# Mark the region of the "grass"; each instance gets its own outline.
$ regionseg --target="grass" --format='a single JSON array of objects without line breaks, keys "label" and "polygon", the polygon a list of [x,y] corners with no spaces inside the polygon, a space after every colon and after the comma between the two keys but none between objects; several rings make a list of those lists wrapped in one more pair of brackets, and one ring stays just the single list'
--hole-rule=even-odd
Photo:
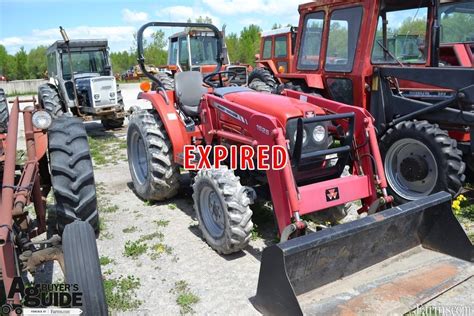
[{"label": "grass", "polygon": [[155,232],[148,234],[144,235],[139,238],[138,242],[143,242],[152,240],[156,238],[163,240],[164,236],[164,234],[160,232]]},{"label": "grass", "polygon": [[114,264],[115,262],[115,260],[106,256],[101,256],[100,259],[100,265],[104,266],[110,264]]},{"label": "grass", "polygon": [[135,226],[132,226],[125,228],[121,231],[124,233],[132,233],[138,230],[139,229]]},{"label": "grass", "polygon": [[173,210],[177,209],[177,205],[173,203],[170,203],[168,206],[169,209]]},{"label": "grass", "polygon": [[101,240],[108,239],[112,239],[113,237],[113,235],[109,232],[107,231],[107,227],[105,222],[102,217],[102,219],[99,219],[99,226],[100,234],[99,239]]},{"label": "grass", "polygon": [[104,286],[108,307],[113,310],[125,311],[135,309],[139,307],[143,302],[137,299],[135,290],[136,290],[141,286],[140,279],[133,276],[129,276],[125,277],[120,276],[119,278],[115,279],[108,279],[104,280]]},{"label": "grass", "polygon": [[176,295],[176,302],[180,308],[180,314],[183,315],[191,313],[194,313],[193,305],[199,302],[200,298],[191,291],[187,282],[183,280],[175,282],[175,287],[169,292]]},{"label": "grass", "polygon": [[110,164],[116,164],[120,161],[126,161],[127,159],[125,155],[121,151],[127,147],[125,139],[115,137],[113,136],[107,135],[105,136],[93,136],[88,137],[91,155],[93,159],[95,166],[102,166]]},{"label": "grass", "polygon": [[164,227],[168,226],[169,222],[168,220],[154,220],[153,223],[154,223],[159,227]]},{"label": "grass", "polygon": [[7,97],[11,97],[32,96],[36,96],[38,92],[39,91],[27,92],[19,92],[15,91],[11,93],[8,93]]},{"label": "grass", "polygon": [[139,241],[127,241],[124,247],[124,251],[123,255],[127,257],[130,257],[134,259],[138,258],[139,256],[143,254],[147,251],[148,247],[147,245]]},{"label": "grass", "polygon": [[104,195],[108,193],[103,182],[97,182],[96,185],[96,190],[97,198],[99,206],[99,211],[102,213],[113,213],[117,212],[120,208],[115,204],[112,203],[110,199]]}]

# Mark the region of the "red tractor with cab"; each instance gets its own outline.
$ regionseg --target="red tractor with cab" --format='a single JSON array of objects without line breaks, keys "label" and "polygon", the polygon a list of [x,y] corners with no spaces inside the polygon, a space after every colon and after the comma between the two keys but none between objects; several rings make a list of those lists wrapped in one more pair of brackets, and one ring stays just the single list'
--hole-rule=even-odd
[{"label": "red tractor with cab", "polygon": [[[455,196],[461,192],[466,174],[471,177],[474,170],[474,71],[472,67],[472,46],[468,43],[474,26],[474,9],[472,1],[436,1],[356,0],[344,1],[323,0],[299,5],[300,21],[295,37],[291,32],[262,37],[260,59],[255,70],[249,76],[249,87],[262,91],[278,93],[286,89],[299,91],[367,109],[374,117],[389,190],[398,204],[424,197],[435,192],[446,191]],[[288,47],[287,52],[289,64],[278,58],[278,53],[286,51],[278,45],[286,41]],[[458,28],[454,22],[461,20],[472,27],[467,30]],[[464,44],[447,44],[451,41],[468,42]],[[453,57],[449,52],[449,47],[453,47]],[[406,16],[405,23],[399,24]]]},{"label": "red tractor with cab", "polygon": [[[245,87],[226,86],[222,78],[222,36],[218,29],[211,24],[150,22],[138,30],[138,59],[145,75],[158,86],[154,92],[149,84],[143,84],[139,99],[147,101],[147,108],[133,108],[127,134],[127,147],[129,166],[135,192],[141,199],[164,201],[178,195],[180,173],[189,157],[188,146],[205,146],[206,151],[192,152],[192,158],[198,161],[206,154],[212,162],[208,165],[191,173],[194,207],[203,239],[219,254],[225,255],[241,251],[248,246],[253,226],[251,206],[258,190],[260,197],[271,200],[281,242],[264,249],[257,294],[253,303],[263,314],[292,315],[308,312],[312,314],[326,314],[335,312],[337,296],[327,293],[327,304],[314,306],[312,291],[378,263],[396,266],[399,260],[408,270],[398,274],[370,274],[351,283],[356,289],[363,285],[372,288],[407,279],[407,272],[427,277],[440,272],[431,267],[441,261],[457,272],[449,276],[421,286],[414,291],[410,288],[397,289],[397,295],[406,294],[408,298],[398,303],[406,310],[410,304],[425,300],[433,287],[437,290],[460,283],[473,259],[473,246],[452,213],[450,194],[440,193],[391,209],[392,197],[386,192],[386,182],[372,117],[367,110],[306,93],[286,90],[280,95],[260,93]],[[211,30],[217,43],[216,65],[214,71],[203,78],[199,71],[176,72],[173,90],[167,90],[159,79],[146,71],[143,50],[143,32],[150,27],[197,27]],[[248,148],[258,153],[260,148],[283,148],[290,160],[280,168],[258,169],[240,164],[234,169],[231,156],[218,166],[217,146],[232,149]],[[360,200],[358,212],[368,214],[365,218],[312,233],[305,216],[331,215],[333,224],[346,215],[344,204]],[[265,161],[272,161],[273,151],[268,151]],[[353,293],[345,297],[349,300],[354,297]]]}]

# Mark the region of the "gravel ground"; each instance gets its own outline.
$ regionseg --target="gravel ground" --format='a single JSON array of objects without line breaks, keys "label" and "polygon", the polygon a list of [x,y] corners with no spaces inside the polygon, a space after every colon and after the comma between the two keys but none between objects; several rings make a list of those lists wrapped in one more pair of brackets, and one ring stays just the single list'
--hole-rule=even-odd
[{"label": "gravel ground", "polygon": [[[116,312],[115,315],[175,315],[180,313],[180,307],[177,303],[177,287],[176,282],[185,281],[187,285],[187,293],[192,293],[198,298],[198,302],[190,306],[195,313],[201,315],[258,315],[249,299],[255,295],[259,271],[261,252],[264,247],[274,242],[274,235],[271,221],[267,223],[258,223],[258,232],[247,248],[241,253],[229,256],[220,256],[203,242],[193,211],[189,176],[185,174],[181,176],[182,188],[176,198],[166,203],[151,204],[140,200],[133,192],[124,145],[126,128],[106,133],[98,122],[87,122],[86,127],[90,136],[97,139],[103,137],[116,138],[113,147],[114,163],[96,166],[95,175],[98,186],[101,220],[105,224],[98,245],[100,256],[110,258],[112,262],[102,266],[105,277],[109,279],[132,276],[140,279],[140,286],[135,290],[136,298],[141,301],[139,307],[127,312]],[[466,305],[474,300],[472,296],[474,286],[472,280],[457,289],[441,296],[429,305]],[[162,233],[141,242],[147,246],[146,252],[135,258],[124,256],[124,247],[126,243],[136,241],[151,233]],[[121,85],[125,103],[127,108],[136,104],[136,96],[138,92],[138,84],[125,84]],[[55,265],[54,280],[61,279],[61,274]],[[51,272],[51,267],[45,267],[44,272]]]}]

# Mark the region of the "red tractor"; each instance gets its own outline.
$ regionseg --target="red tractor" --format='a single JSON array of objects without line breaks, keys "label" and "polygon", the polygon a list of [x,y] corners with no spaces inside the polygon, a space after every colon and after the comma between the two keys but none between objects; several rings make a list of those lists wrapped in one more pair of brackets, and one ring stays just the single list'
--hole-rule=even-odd
[{"label": "red tractor", "polygon": [[[159,80],[166,88],[172,90],[174,87],[173,78],[176,73],[186,71],[200,71],[204,77],[214,71],[216,65],[217,43],[213,33],[207,29],[192,28],[185,28],[183,31],[172,35],[169,39],[168,48],[168,64],[165,68],[168,73],[161,73],[157,74]],[[224,41],[221,51],[224,59],[221,70],[226,72],[221,78],[226,81],[226,85],[236,85],[241,86],[247,84],[248,72],[252,70],[251,65],[238,64],[234,64],[230,62]],[[225,39],[225,26],[221,33]],[[153,90],[157,87],[153,82]],[[212,79],[217,81],[217,78]]]},{"label": "red tractor", "polygon": [[[472,1],[428,1],[356,0],[344,1],[322,0],[301,5],[299,9],[300,21],[295,41],[293,33],[285,32],[262,38],[261,57],[255,70],[249,76],[249,86],[258,90],[279,93],[285,89],[290,89],[324,97],[332,100],[367,109],[374,117],[388,183],[388,190],[398,204],[424,197],[435,192],[446,191],[455,196],[462,190],[466,165],[468,176],[474,169],[474,128],[474,97],[473,92],[474,70],[460,67],[442,67],[456,62],[445,52],[447,43],[440,46],[440,42],[468,40],[469,33],[454,27],[451,21],[464,14],[465,23],[472,23],[474,10]],[[469,64],[472,59],[472,47],[465,45],[454,45],[456,52],[461,52],[461,64]],[[277,58],[280,50],[284,55],[283,41],[289,46],[286,51],[288,61]],[[406,16],[410,17],[404,29],[397,24]],[[290,47],[290,43],[295,46],[294,53]],[[415,24],[423,26],[413,30]]]},{"label": "red tractor", "polygon": [[[212,79],[222,77],[222,58],[217,58],[215,70],[203,78],[199,71],[177,72],[173,90],[166,90],[156,77],[146,71],[142,40],[144,31],[149,27],[197,27],[210,29],[218,43],[217,56],[221,56],[221,32],[211,24],[172,23],[150,22],[138,30],[138,57],[144,73],[159,86],[158,91],[150,91],[150,85],[142,85],[144,92],[139,94],[139,99],[148,101],[149,109],[133,109],[127,134],[128,161],[135,192],[141,199],[165,201],[178,195],[180,167],[185,167],[190,155],[199,163],[205,156],[210,158],[210,164],[192,173],[194,207],[203,237],[209,245],[220,254],[232,254],[248,246],[253,225],[251,205],[255,198],[257,189],[262,198],[267,197],[272,203],[281,243],[267,248],[263,253],[259,287],[255,305],[266,313],[291,315],[301,310],[296,296],[420,245],[449,255],[438,255],[456,270],[456,277],[443,279],[443,286],[455,285],[460,273],[472,260],[472,245],[451,212],[449,194],[441,193],[398,208],[386,210],[393,200],[386,192],[386,182],[372,117],[365,109],[351,106],[305,93],[287,90],[281,95],[258,93],[246,87],[224,87],[223,81]],[[346,216],[344,204],[354,201],[361,201],[359,212],[373,214],[361,220],[310,234],[305,215],[330,215],[334,222]],[[264,148],[282,148],[290,160],[280,168],[254,168],[259,165],[248,152],[258,152]],[[216,148],[226,148],[240,154],[239,160],[247,162],[232,167],[235,156],[222,156]],[[205,146],[203,151],[189,152],[189,146]],[[269,161],[275,158],[271,149],[262,160]],[[442,223],[449,226],[449,233],[441,236],[445,229],[436,226]],[[429,250],[423,250],[431,262],[440,258],[434,258]],[[348,166],[348,175],[340,177]],[[445,246],[457,248],[450,252]]]},{"label": "red tractor", "polygon": [[[55,119],[37,103],[35,99],[21,101],[17,98],[13,103],[10,114],[4,92],[0,88],[0,171],[2,188],[0,195],[1,208],[0,217],[0,269],[2,282],[0,290],[0,309],[2,315],[18,315],[22,313],[22,303],[31,308],[42,307],[35,303],[41,296],[46,298],[40,302],[47,306],[64,304],[57,300],[60,294],[49,292],[30,294],[30,303],[26,303],[25,294],[17,291],[23,289],[17,281],[29,273],[34,277],[38,267],[49,261],[57,261],[63,270],[65,283],[71,289],[68,295],[80,296],[79,304],[71,307],[71,301],[62,307],[80,308],[85,315],[104,316],[108,315],[95,237],[99,234],[99,223],[95,185],[92,164],[86,132],[81,120],[76,118],[65,116]],[[23,116],[26,153],[20,156],[17,147],[20,114]],[[54,192],[55,207],[47,207],[46,200],[51,188]],[[20,102],[31,102],[35,105],[20,109]],[[36,284],[31,288],[39,288],[42,284]]]}]

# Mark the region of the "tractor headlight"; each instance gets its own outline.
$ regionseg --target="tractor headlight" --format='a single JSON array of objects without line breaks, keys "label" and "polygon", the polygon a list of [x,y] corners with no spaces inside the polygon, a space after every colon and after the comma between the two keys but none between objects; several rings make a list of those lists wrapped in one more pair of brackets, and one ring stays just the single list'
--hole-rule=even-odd
[{"label": "tractor headlight", "polygon": [[52,122],[52,118],[50,114],[48,112],[44,111],[37,111],[33,113],[32,118],[32,122],[34,126],[35,127],[39,129],[45,130],[49,128],[51,126]]},{"label": "tractor headlight", "polygon": [[[307,133],[306,129],[303,129],[302,145],[305,146],[307,145]],[[296,130],[294,134],[294,139],[293,139],[296,144],[297,134],[298,133]]]},{"label": "tractor headlight", "polygon": [[313,130],[312,135],[314,142],[318,143],[319,144],[324,142],[327,136],[327,132],[325,127],[322,125],[316,125]]},{"label": "tractor headlight", "polygon": [[95,100],[99,100],[100,98],[100,94],[94,94],[94,98]]},{"label": "tractor headlight", "polygon": [[109,98],[115,98],[115,94],[116,96],[115,92],[110,92],[109,96],[111,97]]}]

